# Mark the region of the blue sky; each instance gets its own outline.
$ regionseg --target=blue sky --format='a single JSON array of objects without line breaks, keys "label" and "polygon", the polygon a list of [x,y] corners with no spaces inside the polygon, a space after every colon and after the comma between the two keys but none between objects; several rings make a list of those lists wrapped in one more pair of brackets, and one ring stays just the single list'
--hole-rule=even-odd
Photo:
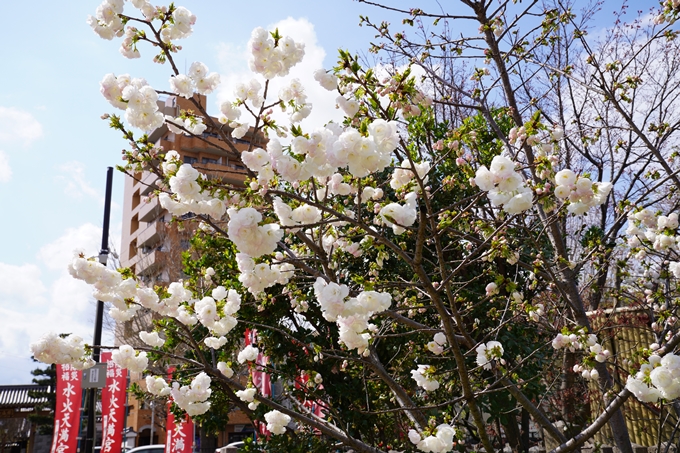
[{"label": "blue sky", "polygon": [[[100,2],[88,0],[61,2],[40,0],[33,2],[7,2],[3,5],[4,23],[0,31],[0,59],[4,69],[0,85],[0,201],[5,219],[0,226],[2,245],[0,252],[0,384],[30,383],[32,368],[28,345],[47,331],[76,333],[91,341],[95,305],[88,286],[68,276],[66,267],[75,248],[83,249],[90,255],[97,254],[100,242],[106,167],[121,163],[121,150],[126,144],[99,116],[115,111],[99,93],[99,82],[107,72],[145,78],[155,89],[168,90],[169,67],[152,63],[153,52],[146,45],[139,46],[143,58],[129,61],[117,52],[121,40],[104,41],[92,32],[85,22]],[[244,52],[250,33],[255,27],[280,25],[282,32],[307,43],[306,57],[293,74],[311,80],[311,72],[322,66],[329,69],[335,62],[338,46],[354,52],[366,50],[374,32],[357,26],[360,15],[399,24],[398,16],[355,1],[266,0],[232,1],[185,0],[176,2],[192,11],[198,17],[193,36],[181,42],[183,49],[177,58],[179,69],[199,60],[222,75],[223,85],[209,100],[209,111],[216,113],[219,101],[227,98],[234,83],[249,77]],[[123,175],[115,173],[111,236],[115,244],[120,242]],[[320,90],[309,93],[316,112],[325,121],[336,115],[331,95]],[[419,8],[438,10],[434,0],[418,0]],[[408,8],[414,2],[391,0],[390,5]],[[128,3],[126,11],[135,11]]]}]

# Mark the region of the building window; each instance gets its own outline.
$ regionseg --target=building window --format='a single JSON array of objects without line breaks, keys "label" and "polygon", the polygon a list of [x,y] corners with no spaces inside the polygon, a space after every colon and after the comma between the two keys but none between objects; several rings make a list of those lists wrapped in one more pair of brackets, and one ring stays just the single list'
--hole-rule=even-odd
[{"label": "building window", "polygon": [[193,157],[189,156],[184,156],[183,158],[183,162],[192,165],[198,162],[198,158]]},{"label": "building window", "polygon": [[205,164],[218,164],[220,163],[219,159],[214,159],[202,157],[202,163]]},{"label": "building window", "polygon": [[129,253],[129,258],[132,259],[137,253],[137,241],[136,239],[132,241],[129,246],[129,250],[128,255]]},{"label": "building window", "polygon": [[132,209],[134,209],[139,205],[140,201],[140,194],[139,190],[136,190],[132,197]]},{"label": "building window", "polygon": [[138,230],[139,226],[139,224],[138,215],[136,214],[132,217],[130,225],[130,233],[133,233]]}]

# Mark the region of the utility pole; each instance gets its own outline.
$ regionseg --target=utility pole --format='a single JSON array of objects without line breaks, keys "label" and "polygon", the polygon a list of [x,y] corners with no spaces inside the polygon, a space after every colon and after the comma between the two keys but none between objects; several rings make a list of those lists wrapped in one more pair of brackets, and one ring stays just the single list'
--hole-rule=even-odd
[{"label": "utility pole", "polygon": [[[106,267],[109,251],[109,235],[110,213],[112,190],[113,168],[108,166],[107,171],[104,212],[102,238],[101,247],[99,254],[99,262]],[[96,406],[97,388],[88,388],[85,410],[87,411],[87,423],[84,453],[94,453],[95,442],[96,438]],[[104,303],[98,300],[96,307],[95,322],[93,340],[92,346],[93,350],[92,357],[95,363],[99,363],[102,330]]]}]

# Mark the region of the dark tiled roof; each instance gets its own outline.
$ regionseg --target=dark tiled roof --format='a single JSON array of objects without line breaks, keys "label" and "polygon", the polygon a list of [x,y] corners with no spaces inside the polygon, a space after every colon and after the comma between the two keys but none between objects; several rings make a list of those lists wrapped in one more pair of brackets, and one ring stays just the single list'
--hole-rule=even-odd
[{"label": "dark tiled roof", "polygon": [[29,384],[27,385],[0,385],[0,408],[11,408],[32,407],[37,403],[42,403],[48,400],[45,398],[33,398],[29,396],[29,391],[49,391],[50,387],[33,384]]}]

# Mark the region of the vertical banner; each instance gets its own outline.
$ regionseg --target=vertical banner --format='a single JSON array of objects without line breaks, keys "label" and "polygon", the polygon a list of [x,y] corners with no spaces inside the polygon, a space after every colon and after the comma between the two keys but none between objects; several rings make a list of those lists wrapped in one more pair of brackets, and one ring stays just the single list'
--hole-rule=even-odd
[{"label": "vertical banner", "polygon": [[170,405],[168,405],[168,414],[166,426],[167,431],[166,436],[165,453],[192,453],[193,439],[193,423],[189,417],[185,415],[183,420],[176,422],[174,415],[170,410]]},{"label": "vertical banner", "polygon": [[80,414],[82,398],[82,382],[81,371],[75,369],[69,365],[57,365],[57,384],[56,407],[54,425],[54,432],[51,453],[76,453],[78,436],[80,424]]},{"label": "vertical banner", "polygon": [[107,363],[106,372],[106,384],[102,391],[102,438],[101,453],[120,453],[123,440],[123,430],[125,414],[126,388],[127,370],[121,368],[110,360],[111,356],[111,352],[105,352],[101,354],[101,361]]},{"label": "vertical banner", "polygon": [[[194,435],[193,423],[186,413],[183,420],[176,420],[174,415],[171,410],[171,403],[168,402],[167,410],[166,431],[166,436],[165,453],[192,453],[193,449]],[[168,380],[172,381],[172,374],[174,371],[174,366],[168,369]]]}]

